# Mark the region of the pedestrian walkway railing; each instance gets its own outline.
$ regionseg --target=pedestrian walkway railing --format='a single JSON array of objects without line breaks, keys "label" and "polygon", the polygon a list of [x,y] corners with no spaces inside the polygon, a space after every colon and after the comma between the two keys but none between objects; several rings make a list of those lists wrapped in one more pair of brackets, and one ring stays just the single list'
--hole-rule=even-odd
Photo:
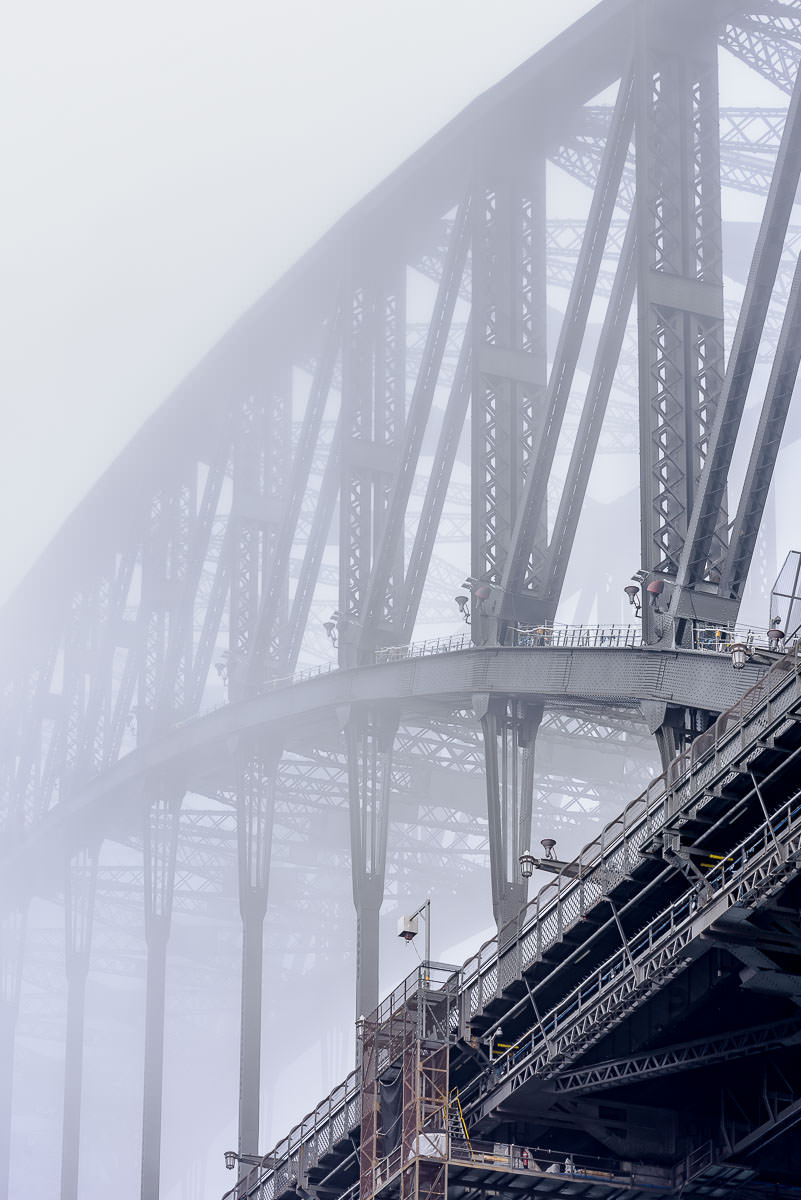
[{"label": "pedestrian walkway railing", "polygon": [[[508,644],[500,649],[533,649],[544,648],[567,649],[636,649],[644,647],[640,624],[575,625],[550,623],[537,626],[520,626],[511,630]],[[768,638],[767,631],[746,627],[700,626],[694,629],[692,649],[705,653],[729,653],[733,644],[744,644],[749,652],[762,650],[785,651],[784,641]],[[405,645],[385,647],[374,652],[373,661],[375,665],[478,649],[469,631],[444,637],[431,638]],[[253,689],[256,695],[266,694],[338,672],[341,668],[334,660],[304,668],[289,675],[261,681]],[[203,709],[203,715],[227,705],[228,700]],[[187,718],[182,724],[195,718]]]},{"label": "pedestrian walkway railing", "polygon": [[761,736],[767,723],[798,700],[801,690],[799,683],[799,648],[775,662],[766,675],[668,766],[668,770],[657,778],[586,846],[568,868],[542,887],[517,918],[491,939],[465,964],[462,973],[462,1015],[463,1027],[528,967],[594,908],[619,882],[629,876],[642,859],[641,850],[679,809],[702,790],[706,780],[740,755],[747,744]]},{"label": "pedestrian walkway railing", "polygon": [[[752,746],[801,706],[801,658],[798,647],[774,663],[762,679],[725,713],[610,823],[559,875],[542,887],[517,918],[481,947],[462,968],[458,1018],[465,1033],[471,1020],[557,942],[637,867],[647,842],[703,794],[713,778],[749,753]],[[252,1200],[275,1200],[360,1122],[360,1080],[355,1071],[267,1156],[276,1166],[258,1168],[244,1190],[232,1190],[227,1196]],[[782,861],[786,840],[801,837],[801,809],[797,797],[708,874],[715,894],[755,886],[771,867],[770,856]],[[687,895],[643,933],[632,948],[655,970],[661,969],[657,959],[677,938],[688,937],[691,899]],[[554,1016],[554,1029],[566,1029],[584,1004],[614,986],[631,986],[622,977],[632,964],[623,951],[566,1000]],[[550,1056],[550,1049],[543,1044],[542,1053]]]},{"label": "pedestrian walkway railing", "polygon": [[540,1014],[536,1023],[495,1059],[489,1088],[483,1076],[463,1090],[462,1101],[466,1111],[479,1096],[510,1081],[514,1089],[535,1075],[542,1077],[553,1075],[600,1037],[620,1007],[631,1004],[633,994],[640,988],[645,991],[681,968],[689,943],[710,923],[709,913],[719,913],[722,896],[744,906],[769,889],[801,846],[801,793],[797,792],[763,823],[716,862],[699,867],[704,876],[704,887],[693,888],[669,905],[547,1011]]}]

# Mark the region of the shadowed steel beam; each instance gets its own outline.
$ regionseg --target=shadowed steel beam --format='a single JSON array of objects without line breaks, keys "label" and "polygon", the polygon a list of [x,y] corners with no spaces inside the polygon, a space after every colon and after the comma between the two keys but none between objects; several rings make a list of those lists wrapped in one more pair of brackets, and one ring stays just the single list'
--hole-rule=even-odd
[{"label": "shadowed steel beam", "polygon": [[[677,573],[675,598],[670,607],[677,615],[688,616],[687,605],[681,593],[703,579],[708,570],[712,543],[720,515],[733,453],[756,360],[801,172],[801,80],[800,76],[793,91],[729,358],[718,411],[710,434],[707,456]],[[736,604],[728,616],[734,620],[739,604],[739,589],[735,594]],[[718,590],[724,604],[731,597],[721,585]],[[726,565],[725,575],[732,576]]]},{"label": "shadowed steel beam", "polygon": [[[544,521],[548,481],[575,372],[614,210],[633,127],[632,80],[630,71],[622,80],[573,283],[544,402],[545,423],[526,477],[525,488],[511,537],[509,553],[503,568],[501,585],[505,593],[524,593],[542,598],[541,564],[531,560],[538,530]],[[547,603],[520,615],[525,619],[541,620],[553,615],[554,597],[547,597]]]},{"label": "shadowed steel beam", "polygon": [[574,1095],[619,1086],[627,1081],[636,1082],[643,1078],[652,1078],[671,1075],[675,1072],[732,1060],[782,1047],[801,1039],[801,1023],[796,1019],[740,1030],[714,1038],[706,1038],[661,1048],[650,1052],[600,1063],[568,1072],[555,1078],[552,1084],[553,1090],[560,1094],[568,1092]]}]

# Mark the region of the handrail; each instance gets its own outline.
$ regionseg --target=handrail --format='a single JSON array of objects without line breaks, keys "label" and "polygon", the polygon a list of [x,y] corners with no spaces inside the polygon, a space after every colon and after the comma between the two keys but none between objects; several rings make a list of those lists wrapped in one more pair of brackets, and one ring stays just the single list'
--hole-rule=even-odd
[{"label": "handrail", "polygon": [[634,864],[631,854],[666,822],[670,798],[710,754],[717,755],[724,741],[728,743],[749,717],[787,683],[789,673],[799,674],[799,645],[793,651],[774,663],[764,677],[749,689],[735,705],[720,716],[711,727],[670,763],[666,772],[650,781],[643,793],[628,804],[572,862],[552,880],[545,884],[519,914],[467,960],[462,970],[463,993],[468,1006],[466,1019],[483,1007],[484,999],[497,992],[499,964],[510,948],[519,947],[520,963],[534,961],[607,892],[615,880],[627,876]]},{"label": "handrail", "polygon": [[[515,1044],[492,1060],[496,1083],[519,1073],[534,1060],[550,1057],[554,1039],[565,1034],[573,1022],[586,1011],[590,1001],[598,1001],[629,972],[642,970],[641,963],[656,954],[666,943],[693,923],[725,893],[747,891],[749,876],[759,872],[766,857],[783,859],[779,846],[784,844],[801,829],[801,790],[797,792],[771,816],[745,837],[721,859],[706,869],[705,878],[710,893],[702,900],[696,893],[685,893],[654,917],[629,940],[628,945],[618,948],[516,1040]],[[475,1083],[464,1090],[465,1098],[473,1095],[477,1089]]]},{"label": "handrail", "polygon": [[[640,625],[573,625],[552,623],[534,627],[518,627],[512,631],[512,642],[497,649],[645,649]],[[694,630],[692,651],[708,654],[728,653],[735,643],[744,643],[748,650],[776,651],[764,631],[746,627],[733,626],[699,627]],[[472,642],[470,634],[466,632],[445,637],[438,637],[408,644],[385,647],[374,651],[373,665],[459,652],[485,649]],[[255,695],[263,695],[344,670],[337,662],[332,661],[303,668],[291,674],[261,681],[254,688]],[[230,700],[204,707],[201,711],[176,722],[176,727],[189,724],[196,719],[228,706]]]},{"label": "handrail", "polygon": [[[655,779],[554,880],[548,882],[522,910],[519,917],[482,945],[463,965],[459,991],[464,1005],[476,993],[483,1008],[483,980],[491,979],[493,997],[499,989],[498,971],[506,954],[517,947],[519,952],[515,968],[522,969],[524,943],[531,962],[580,918],[581,910],[596,903],[634,864],[630,856],[666,821],[669,801],[700,767],[716,757],[739,734],[741,747],[746,723],[766,707],[769,713],[778,693],[799,675],[801,650],[797,644],[792,651],[773,663],[763,678],[669,765],[667,772]],[[252,1182],[259,1192],[250,1191],[249,1176],[226,1194],[226,1200],[258,1196],[258,1200],[276,1200],[277,1190],[266,1188],[266,1180],[288,1170],[289,1163],[314,1136],[355,1098],[359,1091],[360,1073],[355,1070],[266,1156],[284,1167],[256,1168],[262,1174]],[[717,865],[722,878],[726,869]]]}]

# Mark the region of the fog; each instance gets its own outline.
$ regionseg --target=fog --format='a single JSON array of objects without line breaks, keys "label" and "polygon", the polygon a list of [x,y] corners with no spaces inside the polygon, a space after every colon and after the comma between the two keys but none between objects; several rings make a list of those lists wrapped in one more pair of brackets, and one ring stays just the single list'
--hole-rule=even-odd
[{"label": "fog", "polygon": [[[472,0],[297,0],[292,5],[147,0],[132,10],[82,1],[19,5],[7,16],[0,87],[3,187],[2,438],[0,442],[0,602],[11,595],[67,517],[151,414],[236,321],[338,218],[459,111],[594,5],[588,0],[505,0],[493,5]],[[345,817],[336,813],[329,828],[320,820],[302,868],[319,873],[310,893],[317,913],[294,926],[299,856],[290,855],[291,833],[275,847],[266,925],[261,1148],[265,1152],[353,1066],[355,947]],[[170,942],[166,1017],[162,1199],[218,1198],[233,1179],[223,1168],[223,1151],[236,1143],[241,932],[234,884],[224,899],[177,910]],[[96,928],[87,998],[80,1200],[139,1197],[144,955],[139,848],[108,841],[99,860],[107,885],[104,913]],[[10,1199],[58,1194],[66,998],[61,907],[52,897],[35,900],[29,916],[36,950],[23,978]],[[425,874],[391,875],[381,916],[381,992],[414,967],[417,951],[394,936],[398,916],[433,896],[432,957],[458,964],[494,932],[486,851],[478,843],[465,849],[471,867],[454,890],[447,853]],[[635,459],[607,458],[593,475],[589,500],[619,514],[626,543],[613,563],[622,576],[637,550]],[[792,472],[785,447],[777,471],[769,569],[795,544]],[[728,60],[722,71],[722,103],[780,105],[787,98]],[[433,771],[437,806],[483,813],[483,782]],[[588,192],[549,173],[549,215],[586,216]],[[742,244],[751,246],[763,199],[726,193],[724,216],[743,225]],[[183,808],[219,818],[214,831],[228,850],[236,843],[232,811],[189,792]],[[559,829],[560,853],[576,853],[589,835],[579,802],[567,808]],[[658,769],[649,747],[633,754],[634,777],[611,781],[626,800]],[[587,619],[579,570],[568,577],[561,620]],[[593,621],[629,620],[619,591],[589,607]],[[389,855],[421,838],[411,797],[400,797],[411,815]],[[540,770],[564,769],[569,752],[545,738]],[[457,588],[469,551],[464,545],[441,548]],[[332,649],[320,638],[306,644],[301,666],[333,661]],[[765,594],[754,584],[746,597],[745,620],[764,622]],[[464,632],[456,614],[451,622],[420,623],[418,637]],[[315,593],[316,617],[337,605],[334,586]],[[203,697],[210,707],[229,699],[222,674]],[[585,521],[576,545],[590,554],[596,531]],[[744,278],[729,278],[727,300],[741,296]],[[548,297],[557,317],[566,302],[562,294]],[[424,311],[431,300],[423,287],[414,301]],[[467,481],[466,450],[454,478]],[[334,569],[337,553],[329,546],[324,563]],[[432,437],[418,475],[424,481]]]},{"label": "fog", "polygon": [[2,394],[5,423],[0,455],[0,530],[4,551],[0,572],[0,596],[7,595],[74,506],[144,420],[245,309],[343,213],[469,102],[592,6],[587,0],[564,0],[558,7],[538,0],[503,0],[501,6],[463,0],[295,0],[291,5],[147,0],[130,11],[82,0],[75,4],[31,3],[7,13],[2,72],[4,192],[1,240],[4,269]]}]

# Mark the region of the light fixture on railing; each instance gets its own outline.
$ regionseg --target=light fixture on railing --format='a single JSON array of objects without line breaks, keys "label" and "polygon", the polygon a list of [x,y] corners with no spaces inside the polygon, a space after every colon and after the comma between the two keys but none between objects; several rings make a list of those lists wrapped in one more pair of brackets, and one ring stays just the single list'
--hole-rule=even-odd
[{"label": "light fixture on railing", "polygon": [[768,646],[771,651],[777,652],[782,649],[785,637],[785,632],[776,625],[772,625],[767,632]]},{"label": "light fixture on railing", "polygon": [[266,1167],[275,1167],[276,1163],[275,1158],[268,1155],[241,1154],[232,1150],[226,1150],[224,1154],[225,1165],[227,1169],[233,1170],[238,1162],[244,1165]]},{"label": "light fixture on railing", "polygon": [[730,647],[730,651],[732,666],[735,670],[742,670],[745,666],[747,661],[751,656],[748,646],[743,642],[735,642]]},{"label": "light fixture on railing", "polygon": [[635,616],[639,617],[641,613],[641,606],[639,600],[640,590],[638,586],[634,584],[629,584],[624,588],[624,592],[627,596],[630,606],[635,607]]},{"label": "light fixture on railing", "polygon": [[323,622],[323,627],[334,648],[337,647],[338,639],[338,629],[340,614],[338,610],[335,610],[327,621]]},{"label": "light fixture on railing", "polygon": [[525,850],[519,857],[519,862],[522,876],[525,880],[531,878],[536,860],[530,850]]},{"label": "light fixture on railing", "polygon": [[659,605],[659,599],[664,589],[664,580],[656,579],[648,583],[645,590],[648,597],[649,603],[655,612],[660,612]]},{"label": "light fixture on railing", "polygon": [[545,852],[545,859],[552,861],[556,861],[556,855],[555,850],[556,842],[554,838],[545,838],[540,840]]},{"label": "light fixture on railing", "polygon": [[454,598],[465,623],[470,624],[471,618],[469,603],[469,597],[460,593]]}]

